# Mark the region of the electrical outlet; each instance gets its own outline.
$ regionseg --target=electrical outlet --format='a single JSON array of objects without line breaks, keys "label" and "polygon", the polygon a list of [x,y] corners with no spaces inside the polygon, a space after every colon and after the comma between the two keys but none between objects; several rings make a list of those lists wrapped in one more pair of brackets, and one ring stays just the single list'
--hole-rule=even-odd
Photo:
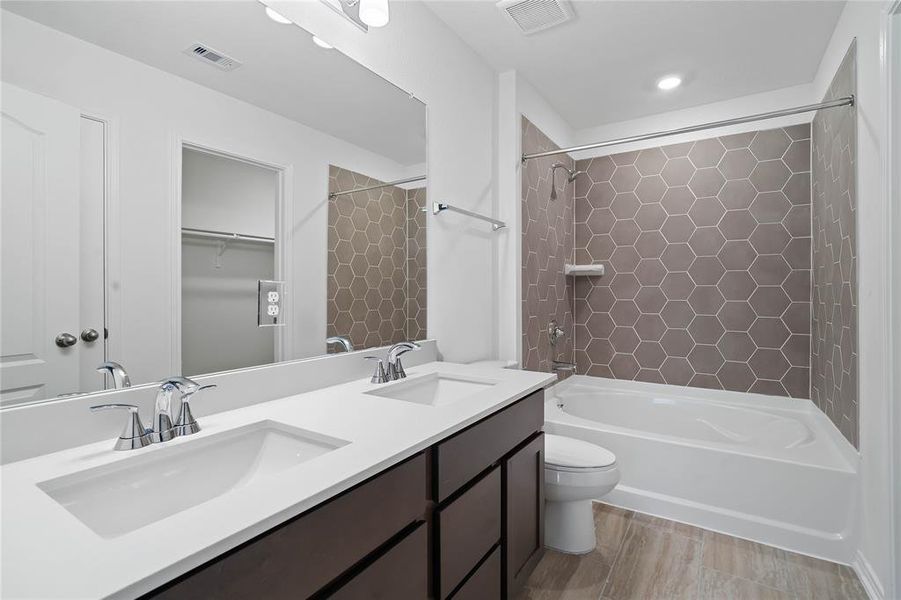
[{"label": "electrical outlet", "polygon": [[284,285],[284,281],[262,280],[258,280],[258,327],[280,326],[284,325],[281,308],[284,297],[283,289]]}]

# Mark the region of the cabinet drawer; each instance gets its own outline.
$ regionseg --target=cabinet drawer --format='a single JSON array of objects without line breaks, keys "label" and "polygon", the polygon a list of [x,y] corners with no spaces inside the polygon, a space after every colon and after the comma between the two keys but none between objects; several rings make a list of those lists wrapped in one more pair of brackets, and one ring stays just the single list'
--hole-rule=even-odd
[{"label": "cabinet drawer", "polygon": [[428,595],[428,527],[423,522],[413,531],[329,597],[339,600],[371,600],[426,599]]},{"label": "cabinet drawer", "polygon": [[499,545],[451,598],[454,600],[492,600],[501,598],[501,551]]},{"label": "cabinet drawer", "polygon": [[501,535],[501,469],[496,467],[455,500],[436,513],[435,522],[438,541],[438,596],[445,599],[499,540]]},{"label": "cabinet drawer", "polygon": [[437,470],[434,495],[437,502],[441,502],[542,427],[544,419],[543,405],[544,391],[539,390],[497,413],[479,422],[435,446],[435,458]]},{"label": "cabinet drawer", "polygon": [[427,475],[425,454],[420,454],[312,510],[273,529],[186,575],[165,587],[150,593],[149,597],[171,599],[215,598],[219,600],[258,598],[270,600],[307,598],[332,581],[409,525],[423,518],[426,508]]}]

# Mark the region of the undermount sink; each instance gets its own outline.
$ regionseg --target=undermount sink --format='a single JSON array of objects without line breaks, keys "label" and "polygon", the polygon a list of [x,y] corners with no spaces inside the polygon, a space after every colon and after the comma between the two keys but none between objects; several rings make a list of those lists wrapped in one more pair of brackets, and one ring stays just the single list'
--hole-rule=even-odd
[{"label": "undermount sink", "polygon": [[496,385],[497,381],[485,379],[472,378],[439,373],[432,373],[413,379],[387,385],[365,393],[372,395],[409,402],[433,406],[447,405],[462,400]]},{"label": "undermount sink", "polygon": [[105,538],[117,537],[195,506],[233,490],[251,485],[261,479],[313,459],[345,445],[349,442],[268,420],[125,459],[121,461],[39,483],[41,489],[97,534]]}]

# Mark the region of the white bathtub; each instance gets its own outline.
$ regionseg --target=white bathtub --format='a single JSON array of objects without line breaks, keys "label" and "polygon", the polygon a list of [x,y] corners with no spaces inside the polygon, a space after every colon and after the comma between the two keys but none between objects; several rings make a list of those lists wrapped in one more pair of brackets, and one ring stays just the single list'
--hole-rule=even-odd
[{"label": "white bathtub", "polygon": [[852,515],[856,500],[857,454],[828,419],[811,401],[581,376],[574,376],[548,390],[545,414],[547,431],[586,440],[604,446],[616,454],[622,477],[620,485],[604,498],[605,502],[846,564],[853,560]]}]

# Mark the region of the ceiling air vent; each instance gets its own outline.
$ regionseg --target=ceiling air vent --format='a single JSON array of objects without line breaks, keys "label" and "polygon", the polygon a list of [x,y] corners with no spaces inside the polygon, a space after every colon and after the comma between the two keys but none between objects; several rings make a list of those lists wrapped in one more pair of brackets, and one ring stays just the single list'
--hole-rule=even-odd
[{"label": "ceiling air vent", "polygon": [[574,13],[572,8],[566,0],[502,0],[496,4],[519,28],[524,34],[529,35],[566,22],[574,18]]},{"label": "ceiling air vent", "polygon": [[192,56],[206,63],[214,66],[224,71],[231,71],[241,66],[242,63],[216,50],[202,44],[195,44],[184,50],[184,53]]}]

